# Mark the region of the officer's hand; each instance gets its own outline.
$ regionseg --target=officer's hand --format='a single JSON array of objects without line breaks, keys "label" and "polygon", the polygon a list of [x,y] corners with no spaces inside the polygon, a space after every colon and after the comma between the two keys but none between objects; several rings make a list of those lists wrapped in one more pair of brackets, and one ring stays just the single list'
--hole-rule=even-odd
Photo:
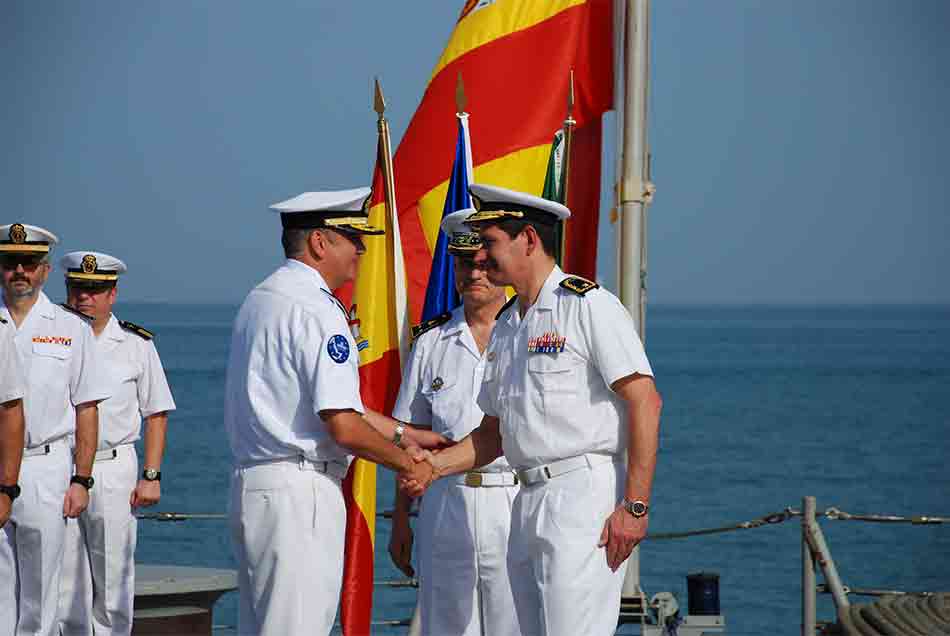
[{"label": "officer's hand", "polygon": [[413,532],[409,523],[408,515],[403,514],[393,516],[392,525],[392,532],[388,549],[392,560],[396,567],[405,574],[410,577],[414,577],[414,571],[411,565],[411,560],[413,541]]},{"label": "officer's hand", "polygon": [[409,442],[424,449],[441,449],[453,445],[455,442],[441,434],[435,432],[431,430],[416,428],[409,426],[405,428],[404,438],[408,438]]},{"label": "officer's hand", "polygon": [[130,503],[133,508],[138,507],[146,507],[154,505],[158,503],[161,496],[160,485],[160,481],[151,481],[140,479],[131,494],[130,499]]},{"label": "officer's hand", "polygon": [[64,499],[63,513],[64,517],[73,518],[78,518],[83,511],[87,508],[89,501],[89,494],[86,488],[80,484],[70,484]]},{"label": "officer's hand", "polygon": [[601,535],[598,547],[606,547],[606,554],[607,564],[615,572],[630,555],[633,549],[646,536],[648,523],[648,515],[637,519],[619,504],[605,522]]},{"label": "officer's hand", "polygon": [[3,528],[9,519],[11,513],[12,503],[9,497],[5,495],[0,495],[0,528]]},{"label": "officer's hand", "polygon": [[415,458],[412,466],[410,470],[400,473],[399,479],[400,489],[410,497],[418,497],[422,495],[426,489],[437,476],[434,472],[432,464],[428,460],[428,453],[425,457]]}]

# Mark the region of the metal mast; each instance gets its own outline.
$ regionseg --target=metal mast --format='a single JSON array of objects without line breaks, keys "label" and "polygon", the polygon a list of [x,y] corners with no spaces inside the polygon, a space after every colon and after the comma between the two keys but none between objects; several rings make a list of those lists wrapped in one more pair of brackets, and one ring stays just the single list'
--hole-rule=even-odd
[{"label": "metal mast", "polygon": [[[633,317],[640,337],[645,341],[647,254],[646,230],[647,224],[647,206],[651,202],[654,189],[649,172],[649,149],[647,141],[647,113],[650,59],[649,54],[649,0],[626,0],[615,5],[616,13],[623,17],[623,62],[620,73],[623,83],[622,109],[617,116],[622,119],[621,170],[619,181],[619,194],[620,230],[618,234],[618,284],[621,300]],[[639,574],[639,548],[630,557],[622,594],[622,598],[643,598]]]}]

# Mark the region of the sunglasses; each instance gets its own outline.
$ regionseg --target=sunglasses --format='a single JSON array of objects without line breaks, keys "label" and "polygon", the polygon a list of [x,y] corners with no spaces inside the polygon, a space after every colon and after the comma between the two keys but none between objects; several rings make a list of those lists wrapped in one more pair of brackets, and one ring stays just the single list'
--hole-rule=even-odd
[{"label": "sunglasses", "polygon": [[41,265],[45,263],[45,255],[5,255],[0,258],[0,268],[9,271],[15,270],[19,266],[28,271],[33,271]]}]

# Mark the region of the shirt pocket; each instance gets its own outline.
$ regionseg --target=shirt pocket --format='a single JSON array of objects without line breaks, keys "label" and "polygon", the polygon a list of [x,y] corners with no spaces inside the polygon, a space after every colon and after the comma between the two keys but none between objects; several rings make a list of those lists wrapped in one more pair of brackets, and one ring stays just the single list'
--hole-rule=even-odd
[{"label": "shirt pocket", "polygon": [[537,353],[529,354],[527,369],[533,388],[547,395],[555,395],[566,398],[576,396],[579,391],[583,361],[569,352],[563,352],[554,355],[550,354]]},{"label": "shirt pocket", "polygon": [[72,347],[53,343],[39,342],[33,342],[32,347],[33,354],[45,360],[55,360],[66,361],[70,359],[72,355]]},{"label": "shirt pocket", "polygon": [[[442,379],[437,389],[431,383],[422,392],[424,397],[429,404],[432,415],[432,427],[435,432],[448,435],[451,433],[452,423],[463,416],[463,410],[458,398],[457,393],[460,387],[456,386],[456,382]],[[440,381],[437,377],[433,382]]]}]

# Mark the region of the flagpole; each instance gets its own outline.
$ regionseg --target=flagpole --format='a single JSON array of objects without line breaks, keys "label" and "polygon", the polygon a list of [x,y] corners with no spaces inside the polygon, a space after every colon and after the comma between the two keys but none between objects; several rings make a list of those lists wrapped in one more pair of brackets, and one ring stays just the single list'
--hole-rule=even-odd
[{"label": "flagpole", "polygon": [[[621,6],[625,6],[623,70],[624,95],[622,102],[622,138],[618,147],[622,149],[620,189],[620,217],[618,279],[621,300],[632,316],[641,339],[645,342],[646,282],[647,273],[646,246],[647,207],[652,201],[654,186],[650,181],[649,150],[647,139],[647,109],[649,82],[649,0],[625,0]],[[622,593],[624,599],[638,598],[646,600],[640,585],[639,566],[639,548],[630,557]]]},{"label": "flagpole", "polygon": [[[574,88],[574,72],[571,68],[569,75],[569,81],[566,117],[563,123],[564,143],[563,165],[561,173],[561,201],[566,206],[570,206],[568,197],[569,191],[573,133],[577,122],[573,117],[573,113],[575,101]],[[560,263],[563,267],[566,262],[567,230],[567,220],[561,222],[560,243]]]},{"label": "flagpole", "polygon": [[379,141],[381,145],[383,156],[382,167],[384,187],[384,198],[387,216],[391,217],[395,214],[396,208],[393,166],[390,142],[390,134],[388,121],[384,116],[386,105],[379,80],[375,78],[374,110],[378,115],[377,125]]},{"label": "flagpole", "polygon": [[405,265],[403,257],[396,204],[394,174],[389,124],[384,114],[386,106],[378,76],[375,80],[374,109],[377,114],[378,143],[382,153],[381,168],[383,175],[385,209],[390,228],[393,264],[395,304],[395,317],[399,349],[400,365],[407,359],[409,343],[408,305],[405,285]]}]

